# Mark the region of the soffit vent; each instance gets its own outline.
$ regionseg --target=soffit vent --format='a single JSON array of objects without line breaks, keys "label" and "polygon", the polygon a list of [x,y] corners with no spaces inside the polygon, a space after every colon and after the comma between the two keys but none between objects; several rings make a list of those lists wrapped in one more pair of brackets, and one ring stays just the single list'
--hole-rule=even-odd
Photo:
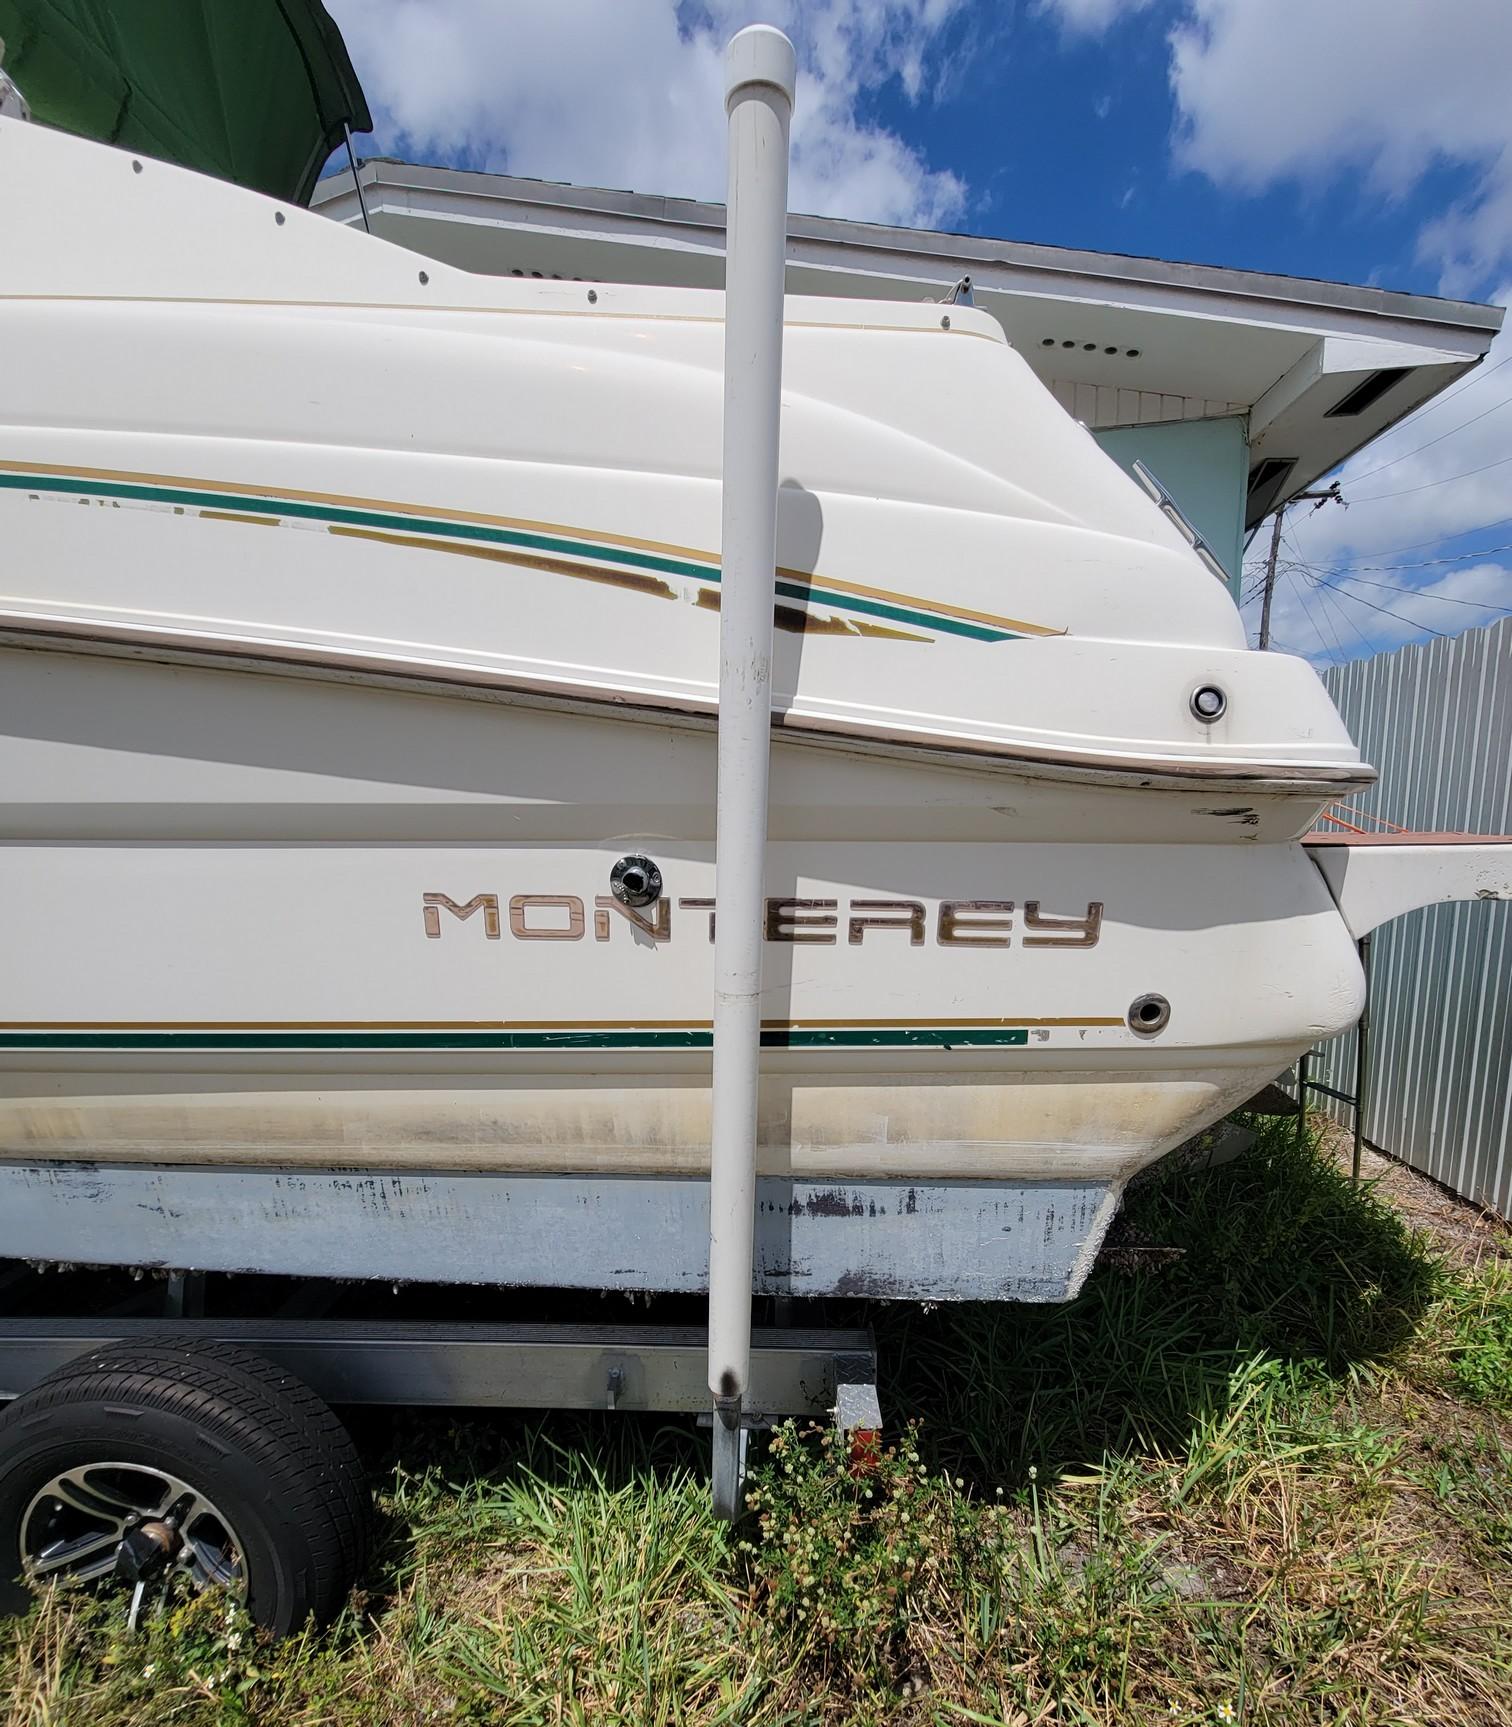
[{"label": "soffit vent", "polygon": [[1138,359],[1141,354],[1141,349],[1074,338],[1058,338],[1051,335],[1040,338],[1040,346],[1046,349],[1057,348],[1095,353],[1099,351],[1105,356],[1120,356],[1130,359]]},{"label": "soffit vent", "polygon": [[1408,375],[1412,368],[1399,367],[1378,370],[1366,377],[1325,413],[1325,417],[1353,417],[1362,413],[1380,399],[1401,380]]},{"label": "soffit vent", "polygon": [[1297,464],[1297,458],[1266,457],[1251,470],[1248,481],[1246,505],[1246,528],[1252,528],[1266,517],[1275,503],[1285,482]]}]

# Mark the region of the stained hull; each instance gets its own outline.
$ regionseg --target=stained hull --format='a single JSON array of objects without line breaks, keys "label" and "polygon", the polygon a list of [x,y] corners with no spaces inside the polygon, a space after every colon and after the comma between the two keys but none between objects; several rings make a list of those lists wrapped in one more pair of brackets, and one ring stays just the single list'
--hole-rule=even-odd
[{"label": "stained hull", "polygon": [[[0,1256],[364,1276],[687,1290],[705,1278],[718,672],[722,295],[469,277],[228,186],[39,129],[2,122],[0,333],[6,392],[0,473]],[[764,983],[758,1277],[762,1288],[1050,1299],[1074,1292],[1127,1178],[1356,1016],[1361,982],[1351,937],[1299,840],[1328,799],[1371,778],[1311,668],[1249,651],[1232,599],[1161,512],[1053,403],[990,317],[965,307],[790,300],[784,350]],[[629,852],[657,861],[665,894],[633,915],[610,894],[610,868]]]},{"label": "stained hull", "polygon": [[[0,1038],[0,1254],[331,1274],[684,1289],[701,1282],[708,1134],[712,736],[537,710],[105,658],[10,652],[0,682],[7,803],[0,872],[8,976]],[[1355,951],[1316,868],[1296,843],[1161,841],[1212,822],[1175,794],[1099,792],[1112,839],[1086,839],[1087,798],[977,768],[876,761],[789,743],[775,752],[766,958],[760,1279],[767,1288],[1055,1299],[1073,1292],[1129,1175],[1248,1096],[1301,1048],[1349,1023],[1360,1005]],[[630,851],[654,856],[666,878],[663,903],[631,918],[608,895],[611,864]],[[1170,1000],[1170,1024],[1153,1037],[1130,1030],[1130,1004],[1151,992]]]}]

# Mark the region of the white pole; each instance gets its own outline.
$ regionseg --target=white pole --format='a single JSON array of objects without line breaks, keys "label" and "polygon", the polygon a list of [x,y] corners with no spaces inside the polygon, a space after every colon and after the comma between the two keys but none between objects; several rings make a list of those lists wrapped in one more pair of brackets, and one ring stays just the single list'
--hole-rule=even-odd
[{"label": "white pole", "polygon": [[726,1518],[738,1515],[743,1453],[741,1414],[749,1373],[758,1087],[760,1055],[762,923],[770,732],[771,637],[774,599],[789,130],[796,74],[794,47],[779,30],[759,24],[740,31],[729,44],[726,60],[726,102],[729,126],[722,516],[715,977],[710,1217],[709,1386],[714,1398],[714,1508]]}]

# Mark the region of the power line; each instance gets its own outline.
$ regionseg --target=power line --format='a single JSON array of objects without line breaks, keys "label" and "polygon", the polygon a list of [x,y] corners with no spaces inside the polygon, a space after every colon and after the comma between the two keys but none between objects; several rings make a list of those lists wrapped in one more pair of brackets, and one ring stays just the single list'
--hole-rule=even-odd
[{"label": "power line", "polygon": [[1328,502],[1343,503],[1339,484],[1336,480],[1324,490],[1306,490],[1295,493],[1292,498],[1279,504],[1273,514],[1273,528],[1267,558],[1257,645],[1261,652],[1269,646],[1271,613],[1277,574],[1278,557],[1288,508],[1305,500],[1314,501],[1314,513]]},{"label": "power line", "polygon": [[1289,642],[1284,641],[1273,634],[1272,640],[1284,651],[1302,658],[1309,658],[1309,651]]},{"label": "power line", "polygon": [[1512,515],[1485,523],[1463,528],[1444,531],[1426,540],[1390,548],[1377,548],[1361,551],[1358,555],[1362,557],[1390,557],[1406,551],[1439,545],[1446,541],[1503,527],[1512,520]]},{"label": "power line", "polygon": [[1512,549],[1512,541],[1502,544],[1415,562],[1379,564],[1354,564],[1350,568],[1380,571],[1422,569],[1447,564],[1469,561]]},{"label": "power line", "polygon": [[[1295,562],[1278,566],[1284,570],[1301,570],[1310,577],[1320,570],[1331,575],[1392,591],[1449,600],[1449,596],[1426,596],[1424,590],[1400,585],[1369,582],[1355,572],[1368,571],[1375,573],[1425,569],[1470,562],[1512,549],[1512,541],[1441,557],[1408,562],[1375,564],[1356,563],[1345,566],[1327,566],[1315,564],[1305,558],[1288,529],[1283,529],[1283,542],[1295,553]],[[1263,590],[1265,576],[1262,570],[1256,574],[1248,591],[1243,595],[1242,604],[1251,604]],[[1451,601],[1460,604],[1477,605],[1481,602]],[[1512,610],[1489,606],[1485,609]],[[1427,541],[1422,544],[1436,544],[1440,541]]]},{"label": "power line", "polygon": [[1428,404],[1415,412],[1414,419],[1421,419],[1487,379],[1504,366],[1512,362],[1512,354],[1508,354],[1489,367],[1475,367],[1468,378],[1463,380]]},{"label": "power line", "polygon": [[1373,476],[1453,436],[1512,402],[1512,396],[1507,396],[1469,419],[1459,423],[1445,432],[1363,473],[1349,476],[1350,485]]},{"label": "power line", "polygon": [[1316,639],[1316,646],[1313,652],[1322,653],[1332,652],[1336,658],[1343,659],[1342,643],[1329,622],[1328,636],[1332,641],[1331,651],[1318,617],[1309,603],[1302,584],[1314,585],[1305,565],[1294,563],[1278,566],[1277,577],[1284,577],[1296,603],[1300,619],[1311,629]]},{"label": "power line", "polygon": [[1338,616],[1342,618],[1361,643],[1368,655],[1374,651],[1370,643],[1345,609],[1325,591],[1320,591],[1320,598],[1325,604],[1334,608]]},{"label": "power line", "polygon": [[[1323,632],[1301,592],[1299,585],[1289,570],[1287,580],[1298,600],[1321,645],[1324,641]],[[1329,634],[1333,643],[1333,650],[1336,660],[1342,661],[1344,656],[1341,642],[1331,622],[1320,609],[1320,614],[1329,625]]]},{"label": "power line", "polygon": [[1329,588],[1355,603],[1363,605],[1372,610],[1397,619],[1412,627],[1437,637],[1447,639],[1447,632],[1438,630],[1406,615],[1375,603],[1355,594],[1320,576],[1316,580],[1320,586]]},{"label": "power line", "polygon": [[[1414,424],[1441,408],[1478,384],[1485,382],[1490,376],[1512,362],[1512,354],[1508,354],[1489,367],[1484,369],[1477,367],[1469,378],[1461,382],[1431,402],[1415,411],[1409,423]],[[1390,466],[1406,457],[1394,457],[1391,462],[1381,465]],[[1453,430],[1459,429],[1473,421],[1466,421]],[[1366,477],[1366,475],[1353,475],[1351,480]],[[1366,472],[1373,473],[1381,470],[1377,468]],[[1505,404],[1499,403],[1494,406],[1500,406]],[[1447,433],[1442,436],[1452,435]],[[1424,445],[1418,448],[1428,447]]]},{"label": "power line", "polygon": [[1357,497],[1347,500],[1351,505],[1355,505],[1409,495],[1483,473],[1512,461],[1512,454],[1474,469],[1428,482],[1421,485],[1383,494],[1374,494],[1363,498]]},{"label": "power line", "polygon": [[1324,651],[1326,646],[1322,632],[1303,597],[1290,570],[1282,572],[1296,600],[1300,618],[1313,632],[1316,639],[1316,651]]},{"label": "power line", "polygon": [[1512,606],[1502,606],[1492,602],[1479,602],[1446,595],[1436,594],[1424,589],[1416,589],[1394,584],[1384,584],[1367,580],[1348,571],[1336,570],[1329,573],[1347,581],[1438,603],[1451,603],[1474,608],[1505,612],[1512,612]]},{"label": "power line", "polygon": [[[1309,584],[1317,594],[1324,615],[1328,617],[1336,616],[1342,619],[1359,641],[1367,656],[1375,651],[1371,644],[1344,608],[1310,576]],[[1340,664],[1347,657],[1340,638],[1335,632],[1334,637]]]},{"label": "power line", "polygon": [[[1314,647],[1304,649],[1291,644],[1284,644],[1285,650],[1309,659],[1324,650],[1321,633],[1317,630],[1305,605],[1298,594],[1295,619],[1299,627],[1305,626],[1312,629],[1317,641]],[[1275,646],[1281,640],[1272,633],[1269,646]]]}]

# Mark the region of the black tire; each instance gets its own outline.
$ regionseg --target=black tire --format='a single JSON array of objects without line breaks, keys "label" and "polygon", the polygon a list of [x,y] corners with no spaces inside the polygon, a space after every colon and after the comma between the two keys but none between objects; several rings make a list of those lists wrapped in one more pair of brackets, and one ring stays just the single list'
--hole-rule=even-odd
[{"label": "black tire", "polygon": [[67,1364],[21,1396],[0,1417],[0,1580],[10,1584],[3,1606],[25,1606],[23,1520],[36,1495],[63,1472],[93,1464],[116,1463],[163,1471],[188,1483],[218,1508],[239,1543],[248,1610],[256,1623],[281,1636],[305,1623],[326,1624],[340,1610],[367,1555],[370,1503],[360,1460],[345,1430],[325,1402],[299,1380],[255,1354],[216,1340],[169,1335],[104,1346]]}]

